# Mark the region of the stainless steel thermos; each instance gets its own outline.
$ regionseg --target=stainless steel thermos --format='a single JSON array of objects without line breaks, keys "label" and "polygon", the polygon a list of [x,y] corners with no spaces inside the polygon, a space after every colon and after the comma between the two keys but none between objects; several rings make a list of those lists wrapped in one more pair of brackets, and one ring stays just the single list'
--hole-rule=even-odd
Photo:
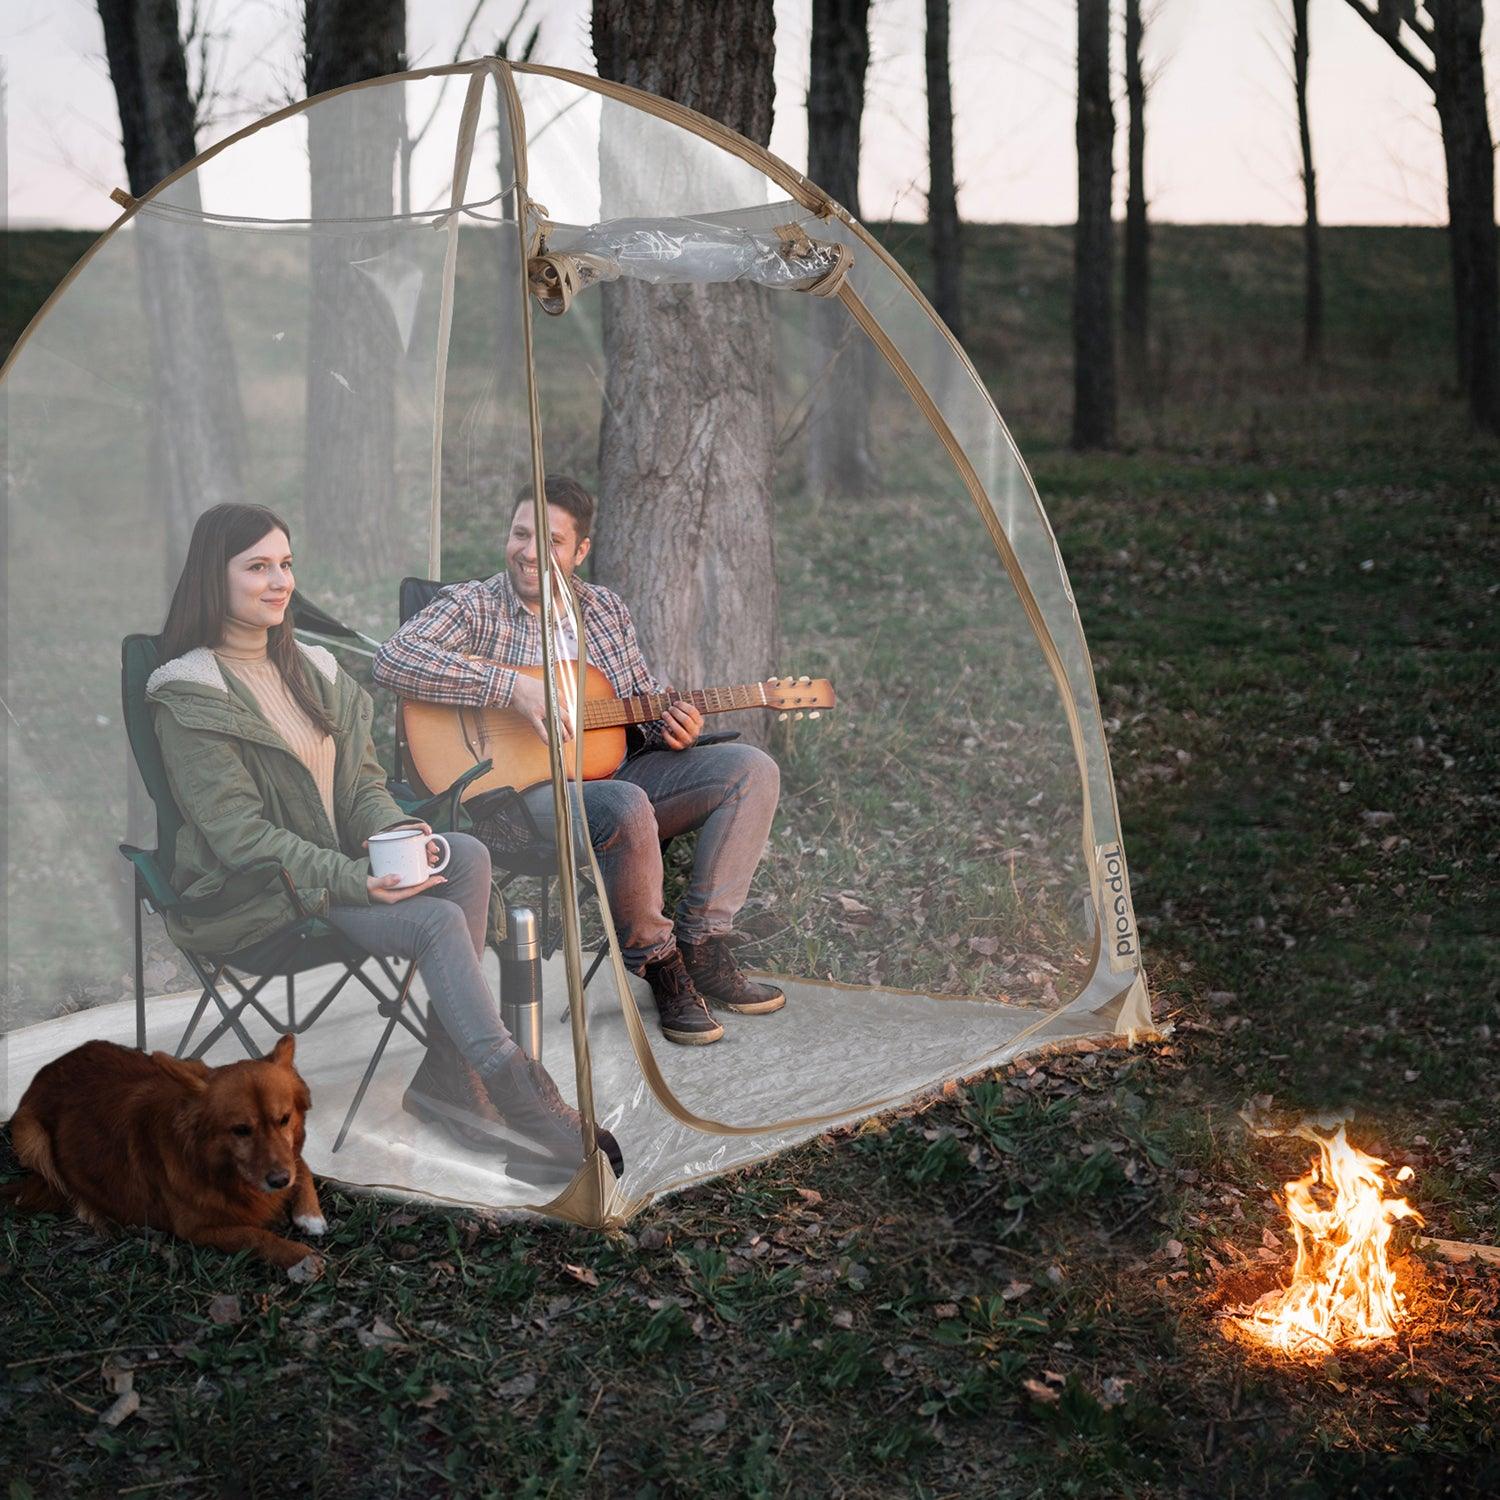
[{"label": "stainless steel thermos", "polygon": [[539,926],[535,912],[526,906],[509,906],[506,912],[507,934],[500,946],[500,999],[502,1019],[508,1031],[529,1058],[540,1062],[542,1055],[542,968]]}]

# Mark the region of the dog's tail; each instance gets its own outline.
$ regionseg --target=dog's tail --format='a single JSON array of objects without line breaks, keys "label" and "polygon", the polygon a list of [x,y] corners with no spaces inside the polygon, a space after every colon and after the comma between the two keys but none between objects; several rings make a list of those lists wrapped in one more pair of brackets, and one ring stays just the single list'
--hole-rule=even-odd
[{"label": "dog's tail", "polygon": [[28,1109],[24,1101],[11,1122],[12,1145],[20,1161],[32,1174],[0,1187],[0,1200],[4,1200],[16,1211],[24,1213],[50,1212],[67,1213],[74,1207],[58,1175],[49,1134],[40,1120]]}]

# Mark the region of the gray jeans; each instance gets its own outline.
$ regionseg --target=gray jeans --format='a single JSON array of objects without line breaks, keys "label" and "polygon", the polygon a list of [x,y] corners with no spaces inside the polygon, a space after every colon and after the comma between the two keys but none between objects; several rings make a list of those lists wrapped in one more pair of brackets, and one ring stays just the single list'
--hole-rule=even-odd
[{"label": "gray jeans", "polygon": [[[677,750],[648,750],[628,759],[612,779],[586,782],[582,793],[588,827],[626,963],[634,969],[674,951],[677,936],[689,943],[729,933],[763,853],[779,797],[779,767],[770,756],[750,745],[728,743]],[[662,841],[697,828],[700,832],[690,879],[675,912],[676,933],[663,911]],[[530,789],[524,797],[545,838],[552,839],[553,821],[552,787],[546,785]],[[578,787],[569,787],[577,805]]]},{"label": "gray jeans", "polygon": [[468,834],[445,834],[451,853],[445,884],[428,893],[390,904],[374,903],[367,907],[335,906],[328,913],[328,922],[370,952],[414,960],[433,1010],[464,1057],[483,1074],[493,1072],[516,1048],[481,969],[491,889],[491,860],[486,846]]}]

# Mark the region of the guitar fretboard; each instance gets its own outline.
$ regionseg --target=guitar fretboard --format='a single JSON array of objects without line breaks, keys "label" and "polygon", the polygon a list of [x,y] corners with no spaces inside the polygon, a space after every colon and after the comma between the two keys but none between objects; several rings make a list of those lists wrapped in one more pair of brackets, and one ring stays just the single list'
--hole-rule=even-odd
[{"label": "guitar fretboard", "polygon": [[712,687],[687,693],[673,691],[632,697],[627,699],[593,699],[586,702],[583,717],[583,728],[590,729],[647,723],[660,718],[672,702],[689,702],[706,715],[769,706],[764,685],[755,683]]}]

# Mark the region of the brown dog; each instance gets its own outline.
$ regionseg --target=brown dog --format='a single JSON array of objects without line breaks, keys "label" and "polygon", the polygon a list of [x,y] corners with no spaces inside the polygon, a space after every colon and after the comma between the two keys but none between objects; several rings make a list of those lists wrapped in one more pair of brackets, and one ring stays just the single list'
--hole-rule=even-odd
[{"label": "brown dog", "polygon": [[311,1175],[301,1157],[310,1092],[293,1066],[294,1038],[280,1039],[268,1058],[215,1067],[157,1052],[147,1055],[106,1041],[90,1041],[41,1068],[22,1097],[11,1126],[16,1155],[33,1174],[2,1190],[20,1212],[73,1212],[100,1230],[110,1224],[161,1228],[191,1242],[232,1252],[250,1248],[277,1266],[289,1269],[312,1254],[307,1248],[270,1231],[269,1225],[291,1221],[311,1236],[327,1231]]}]

